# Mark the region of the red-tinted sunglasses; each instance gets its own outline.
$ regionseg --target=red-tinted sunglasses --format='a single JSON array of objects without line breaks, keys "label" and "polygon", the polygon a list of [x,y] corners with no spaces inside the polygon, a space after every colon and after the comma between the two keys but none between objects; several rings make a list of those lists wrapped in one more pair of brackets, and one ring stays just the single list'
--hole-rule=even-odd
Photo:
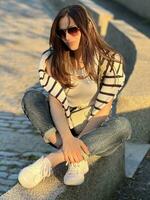
[{"label": "red-tinted sunglasses", "polygon": [[67,31],[70,35],[75,36],[76,36],[79,30],[79,28],[75,26],[74,27],[70,27],[66,29],[59,29],[56,31],[56,35],[60,38],[63,39],[61,38],[66,38],[66,33]]}]

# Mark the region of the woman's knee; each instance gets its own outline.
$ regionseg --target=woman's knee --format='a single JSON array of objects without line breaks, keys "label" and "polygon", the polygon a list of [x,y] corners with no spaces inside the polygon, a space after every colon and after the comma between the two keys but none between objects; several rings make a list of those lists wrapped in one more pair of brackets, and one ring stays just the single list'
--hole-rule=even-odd
[{"label": "woman's knee", "polygon": [[128,119],[126,117],[118,116],[114,119],[115,121],[116,126],[120,132],[124,133],[125,140],[126,139],[130,139],[131,137],[132,132],[132,128],[130,123]]},{"label": "woman's knee", "polygon": [[29,110],[39,106],[39,105],[44,104],[46,100],[46,96],[40,92],[35,90],[33,90],[25,92],[21,101],[21,104],[22,108],[24,111],[24,113],[26,109]]},{"label": "woman's knee", "polygon": [[22,100],[22,104],[28,105],[33,104],[33,105],[38,101],[39,102],[40,101],[44,101],[45,99],[45,95],[40,92],[35,90],[30,90],[32,91],[28,91],[24,93]]}]

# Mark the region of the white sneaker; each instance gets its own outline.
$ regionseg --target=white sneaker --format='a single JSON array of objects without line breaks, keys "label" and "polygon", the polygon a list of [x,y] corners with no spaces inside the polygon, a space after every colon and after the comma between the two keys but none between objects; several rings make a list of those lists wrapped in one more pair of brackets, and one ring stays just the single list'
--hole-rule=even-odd
[{"label": "white sneaker", "polygon": [[34,187],[44,179],[46,178],[44,177],[48,177],[52,174],[52,170],[51,163],[46,157],[42,156],[42,157],[32,164],[26,167],[21,170],[18,176],[18,179],[21,185],[26,188],[32,188]]},{"label": "white sneaker", "polygon": [[89,170],[89,168],[87,160],[83,160],[77,163],[72,163],[68,165],[68,169],[64,177],[64,184],[69,185],[79,185],[83,183],[84,181],[84,176]]}]

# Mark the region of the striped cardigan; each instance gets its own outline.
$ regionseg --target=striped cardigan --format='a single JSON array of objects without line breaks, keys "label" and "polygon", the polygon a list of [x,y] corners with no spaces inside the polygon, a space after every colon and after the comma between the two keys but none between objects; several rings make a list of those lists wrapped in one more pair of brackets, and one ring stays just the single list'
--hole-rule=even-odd
[{"label": "striped cardigan", "polygon": [[[97,97],[95,101],[95,103],[87,120],[89,121],[92,117],[96,115],[99,110],[100,110],[108,103],[113,99],[114,100],[117,96],[118,92],[120,91],[124,84],[125,80],[125,74],[123,70],[123,65],[117,62],[113,62],[113,68],[115,72],[115,77],[113,72],[111,69],[111,67],[106,59],[103,59],[99,66],[102,66],[100,68],[98,67],[99,78],[98,83],[99,89]],[[74,128],[71,118],[71,114],[69,105],[67,99],[67,97],[63,88],[59,82],[51,76],[48,75],[46,71],[46,67],[45,60],[50,56],[51,52],[50,48],[42,54],[38,69],[39,73],[39,77],[40,83],[42,87],[47,92],[59,100],[61,103],[65,111],[65,114],[67,118],[70,129]],[[101,77],[99,71],[102,70],[103,74]],[[120,55],[119,58],[116,53],[117,59],[120,58]],[[113,82],[116,77],[116,81],[115,83]]]}]

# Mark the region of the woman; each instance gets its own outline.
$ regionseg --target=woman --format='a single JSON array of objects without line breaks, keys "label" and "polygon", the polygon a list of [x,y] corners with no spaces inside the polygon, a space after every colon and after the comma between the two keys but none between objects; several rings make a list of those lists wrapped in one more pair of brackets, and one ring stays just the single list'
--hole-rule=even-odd
[{"label": "woman", "polygon": [[65,161],[68,166],[68,169],[64,177],[64,183],[67,185],[78,185],[84,182],[84,175],[89,171],[88,162],[88,155],[97,154],[101,156],[105,156],[115,151],[121,145],[124,140],[129,138],[131,133],[128,121],[122,117],[118,117],[110,118],[112,108],[112,104],[118,93],[124,85],[125,77],[123,69],[123,60],[121,56],[104,41],[98,33],[93,20],[84,7],[80,5],[73,5],[64,8],[58,13],[52,25],[49,44],[50,48],[42,54],[39,66],[39,71],[40,83],[45,92],[45,94],[32,88],[24,94],[22,103],[23,109],[25,113],[43,137],[45,142],[57,148],[55,151],[45,156],[43,156],[34,163],[21,170],[18,177],[19,181],[24,187],[29,188],[36,186],[39,182],[52,173],[52,168]]}]

